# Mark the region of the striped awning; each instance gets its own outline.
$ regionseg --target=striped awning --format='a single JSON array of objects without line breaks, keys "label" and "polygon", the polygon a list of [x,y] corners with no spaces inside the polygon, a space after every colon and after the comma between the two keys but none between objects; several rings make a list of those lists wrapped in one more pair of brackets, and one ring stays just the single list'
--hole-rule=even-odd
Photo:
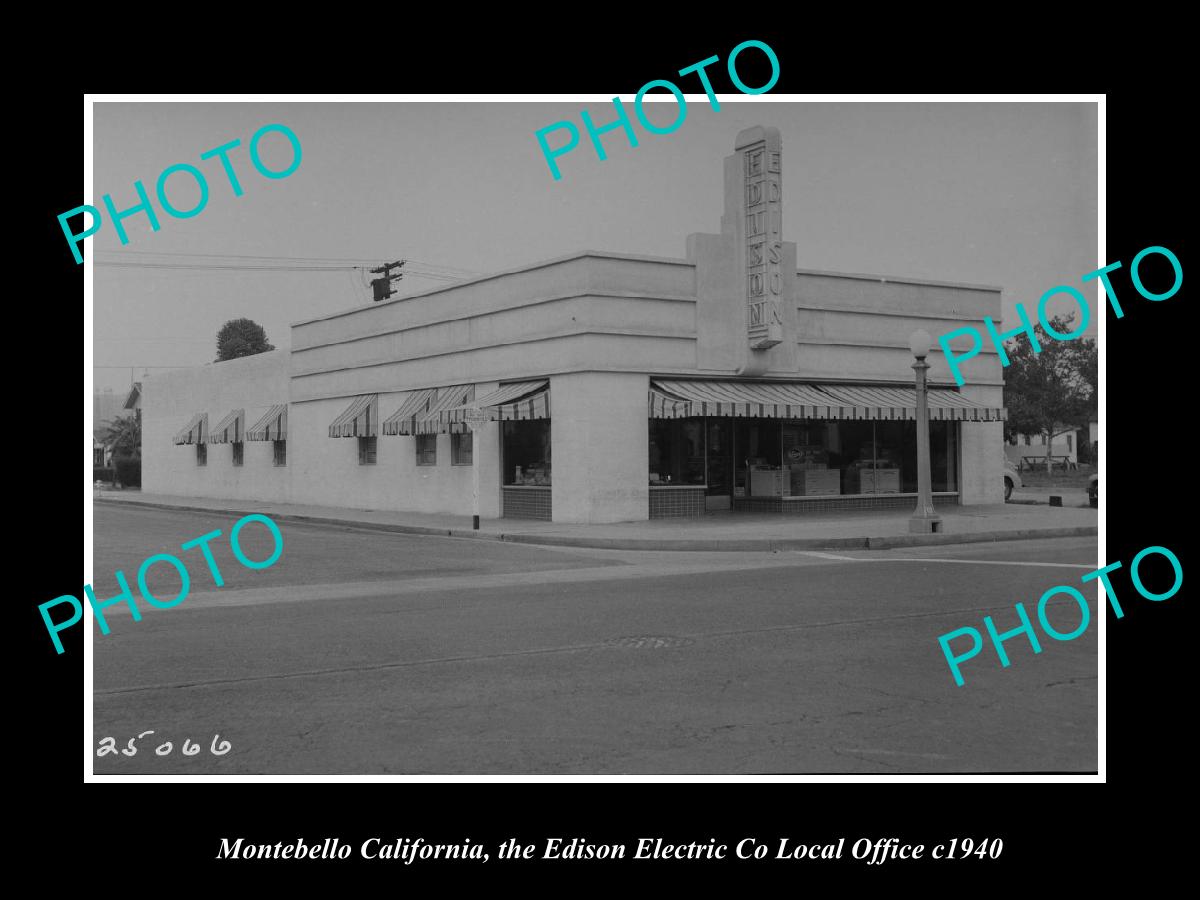
[{"label": "striped awning", "polygon": [[442,414],[443,421],[455,423],[464,423],[467,409],[482,408],[492,422],[550,418],[549,382],[545,380],[501,384],[496,390],[476,399],[473,404],[461,405],[445,410]]},{"label": "striped awning", "polygon": [[234,409],[221,420],[210,430],[209,443],[213,444],[228,443],[235,443],[243,441],[245,436],[245,409]]},{"label": "striped awning", "polygon": [[329,428],[329,437],[368,437],[377,435],[378,427],[378,394],[357,396],[343,413],[336,418]]},{"label": "striped awning", "polygon": [[648,394],[648,414],[650,418],[683,418],[692,416],[692,402],[686,399],[670,395],[652,383]]},{"label": "striped awning", "polygon": [[174,438],[174,443],[178,445],[185,444],[201,444],[207,442],[208,422],[207,412],[202,412],[195,415],[182,430],[177,433]]},{"label": "striped awning", "polygon": [[[841,420],[916,420],[916,390],[908,387],[870,387],[836,384],[657,379],[651,382],[647,409],[651,418],[678,418],[700,416],[722,416]],[[927,392],[931,420],[1001,421],[1007,417],[1007,410],[974,403],[952,389],[932,388]]]},{"label": "striped awning", "polygon": [[436,399],[430,406],[428,412],[416,417],[413,422],[413,434],[464,433],[469,430],[464,422],[452,421],[445,415],[450,409],[470,404],[474,401],[475,387],[472,383],[439,388]]},{"label": "striped awning", "polygon": [[414,434],[414,424],[417,418],[427,416],[437,397],[437,389],[425,389],[412,392],[406,399],[398,411],[386,419],[383,424],[383,433],[387,435],[407,435]]},{"label": "striped awning", "polygon": [[247,431],[247,440],[258,441],[286,440],[287,432],[287,404],[272,405],[269,410]]},{"label": "striped awning", "polygon": [[[916,387],[885,387],[838,385],[821,385],[824,391],[835,396],[844,404],[852,404],[856,410],[866,410],[866,415],[857,418],[880,419],[916,419]],[[988,407],[970,400],[954,390],[945,388],[932,388],[926,393],[930,420],[1001,421],[1007,420],[1007,409]]]}]

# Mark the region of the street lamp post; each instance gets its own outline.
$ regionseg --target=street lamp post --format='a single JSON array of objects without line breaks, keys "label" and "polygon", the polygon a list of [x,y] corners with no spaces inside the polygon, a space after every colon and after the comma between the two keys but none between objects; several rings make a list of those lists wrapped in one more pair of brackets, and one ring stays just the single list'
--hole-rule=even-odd
[{"label": "street lamp post", "polygon": [[916,360],[912,367],[916,374],[918,498],[916,508],[909,522],[909,531],[915,533],[933,533],[942,531],[942,521],[935,511],[932,500],[929,425],[926,373],[930,367],[925,361],[933,342],[931,335],[923,330],[918,330],[910,336],[910,348]]}]

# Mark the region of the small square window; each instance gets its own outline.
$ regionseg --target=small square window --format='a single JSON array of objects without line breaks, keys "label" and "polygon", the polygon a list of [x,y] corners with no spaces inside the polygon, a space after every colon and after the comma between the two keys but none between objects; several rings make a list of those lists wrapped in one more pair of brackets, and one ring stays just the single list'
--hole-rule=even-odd
[{"label": "small square window", "polygon": [[275,466],[286,466],[286,440],[275,440],[273,443],[273,458]]},{"label": "small square window", "polygon": [[1024,442],[1026,446],[1030,446],[1031,444],[1031,439],[1030,435],[1026,434],[1025,436],[1024,434]]},{"label": "small square window", "polygon": [[207,445],[199,442],[196,446],[196,466],[206,466],[207,460]]},{"label": "small square window", "polygon": [[377,437],[373,436],[367,437],[361,435],[358,439],[358,452],[360,465],[376,465],[377,443]]},{"label": "small square window", "polygon": [[241,442],[234,442],[231,444],[232,448],[232,465],[236,467],[242,466],[244,462],[244,444]]},{"label": "small square window", "polygon": [[436,434],[415,435],[416,459],[416,465],[421,466],[436,466],[436,458],[437,438]]},{"label": "small square window", "polygon": [[473,461],[473,433],[455,433],[451,435],[452,466],[471,466]]}]

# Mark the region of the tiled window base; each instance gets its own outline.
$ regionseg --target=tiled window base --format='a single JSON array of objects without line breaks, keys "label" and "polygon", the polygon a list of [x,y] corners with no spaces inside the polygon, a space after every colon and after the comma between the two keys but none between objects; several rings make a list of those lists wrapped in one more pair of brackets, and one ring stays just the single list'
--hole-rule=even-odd
[{"label": "tiled window base", "polygon": [[502,516],[506,518],[518,518],[552,520],[552,491],[551,487],[537,488],[506,488],[502,490],[503,505]]},{"label": "tiled window base", "polygon": [[[819,499],[787,500],[777,497],[733,498],[733,510],[747,512],[780,512],[784,514],[802,514],[834,511],[913,508],[916,504],[916,494],[881,494],[861,496],[835,496]],[[959,505],[959,497],[957,493],[937,495],[933,497],[934,507],[950,507]]]},{"label": "tiled window base", "polygon": [[649,490],[649,518],[698,517],[705,515],[705,499],[706,491],[705,487],[687,488],[651,488]]}]

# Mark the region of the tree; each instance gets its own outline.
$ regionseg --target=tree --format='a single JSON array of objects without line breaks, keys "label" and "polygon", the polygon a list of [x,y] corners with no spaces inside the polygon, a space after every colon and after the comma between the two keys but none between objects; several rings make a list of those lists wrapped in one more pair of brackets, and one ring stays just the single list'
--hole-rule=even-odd
[{"label": "tree", "polygon": [[117,417],[104,423],[100,428],[99,439],[107,446],[112,447],[114,457],[119,456],[140,458],[141,450],[141,423],[138,417],[131,415]]},{"label": "tree", "polygon": [[217,334],[217,345],[218,353],[217,362],[254,355],[276,349],[269,342],[265,331],[262,326],[247,318],[226,321]]},{"label": "tree", "polygon": [[[1096,414],[1098,395],[1098,377],[1097,352],[1094,340],[1081,338],[1069,341],[1055,339],[1039,324],[1033,328],[1042,351],[1035,353],[1028,336],[1023,335],[1004,344],[1011,363],[1005,370],[1005,402],[1009,415],[1006,431],[1011,434],[1046,435],[1046,469],[1051,472],[1053,437],[1086,427]],[[1073,330],[1074,314],[1052,318],[1049,323],[1054,332],[1065,334]]]},{"label": "tree", "polygon": [[1079,367],[1091,391],[1091,414],[1088,422],[1082,425],[1088,437],[1080,442],[1080,450],[1087,450],[1080,454],[1080,459],[1093,465],[1098,465],[1098,456],[1095,448],[1090,442],[1090,422],[1098,420],[1097,412],[1099,395],[1098,378],[1098,349],[1095,341],[1089,340],[1077,348],[1079,359]]}]

